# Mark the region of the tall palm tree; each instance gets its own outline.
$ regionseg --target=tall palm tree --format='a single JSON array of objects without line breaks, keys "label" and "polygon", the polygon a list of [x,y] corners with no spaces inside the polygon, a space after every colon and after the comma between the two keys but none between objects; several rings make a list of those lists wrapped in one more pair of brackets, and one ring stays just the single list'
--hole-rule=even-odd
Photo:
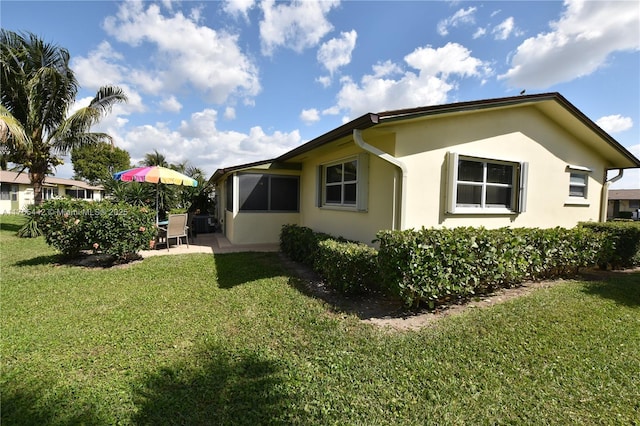
[{"label": "tall palm tree", "polygon": [[116,86],[102,86],[88,105],[70,115],[70,108],[74,104],[79,85],[69,65],[70,56],[68,50],[45,42],[32,33],[20,34],[2,29],[0,35],[0,157],[21,166],[21,171],[27,170],[31,182],[34,188],[35,204],[42,203],[42,184],[47,174],[51,174],[54,168],[62,163],[61,157],[75,147],[102,142],[114,143],[108,134],[90,131],[91,127],[112,110],[113,105],[127,100],[123,90]]}]

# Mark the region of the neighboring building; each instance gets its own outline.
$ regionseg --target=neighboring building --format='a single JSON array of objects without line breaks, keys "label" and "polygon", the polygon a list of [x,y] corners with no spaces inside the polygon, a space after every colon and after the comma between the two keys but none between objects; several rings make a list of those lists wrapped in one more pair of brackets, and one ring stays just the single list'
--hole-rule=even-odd
[{"label": "neighboring building", "polygon": [[[29,205],[34,204],[34,189],[30,182],[27,172],[20,173],[2,170],[0,173],[0,213],[15,213],[20,211]],[[104,188],[100,186],[93,186],[81,181],[76,180],[52,177],[47,176],[43,185],[43,200],[61,197],[69,197],[81,199],[98,201],[104,197]]]},{"label": "neighboring building", "polygon": [[620,213],[622,212],[626,212],[630,213],[632,218],[639,221],[640,207],[640,189],[621,189],[619,190],[609,190],[607,214],[607,219],[619,218],[626,215]]},{"label": "neighboring building", "polygon": [[433,227],[482,226],[489,228],[508,227],[571,227],[582,221],[604,221],[606,216],[607,171],[640,167],[638,159],[558,93],[545,93],[366,114],[274,159],[217,170],[209,181],[216,185],[218,215],[227,238],[234,244],[277,242],[282,224],[296,224],[333,235],[371,243],[379,230]]}]

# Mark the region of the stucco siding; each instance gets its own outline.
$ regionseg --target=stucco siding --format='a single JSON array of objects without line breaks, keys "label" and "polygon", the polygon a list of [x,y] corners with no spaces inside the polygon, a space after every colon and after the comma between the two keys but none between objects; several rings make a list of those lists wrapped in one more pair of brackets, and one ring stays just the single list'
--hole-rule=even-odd
[{"label": "stucco siding", "polygon": [[[397,157],[405,163],[410,171],[408,181],[406,211],[406,227],[437,226],[484,226],[493,228],[505,226],[540,227],[573,226],[580,221],[597,221],[599,217],[602,183],[605,166],[596,153],[584,148],[581,143],[534,109],[530,108],[515,109],[428,120],[398,129],[397,140]],[[448,174],[447,156],[449,152],[481,158],[528,163],[527,196],[527,210],[521,213],[493,215],[485,214],[462,215],[446,213],[446,189]],[[579,205],[569,203],[569,172],[566,165],[574,165],[590,169],[588,180],[588,199]]]},{"label": "stucco siding", "polygon": [[232,244],[249,244],[278,243],[280,238],[280,232],[283,224],[298,224],[299,213],[238,213],[232,221],[233,225],[230,234],[226,236]]},{"label": "stucco siding", "polygon": [[360,181],[359,184],[366,184],[368,201],[366,211],[355,211],[351,209],[343,209],[335,207],[318,207],[319,180],[318,173],[318,167],[330,162],[354,157],[364,152],[351,141],[339,149],[319,156],[314,156],[303,163],[301,179],[301,211],[300,224],[320,232],[324,232],[337,236],[369,243],[374,239],[378,230],[389,229],[393,226],[394,172],[394,167],[382,160],[372,155],[368,155],[368,175],[366,182]]}]

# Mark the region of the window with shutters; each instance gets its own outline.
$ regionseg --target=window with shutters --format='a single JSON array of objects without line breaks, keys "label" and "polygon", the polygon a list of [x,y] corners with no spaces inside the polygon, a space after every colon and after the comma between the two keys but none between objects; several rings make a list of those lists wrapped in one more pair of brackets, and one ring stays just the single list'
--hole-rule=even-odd
[{"label": "window with shutters", "polygon": [[449,213],[512,213],[525,211],[526,191],[526,179],[527,163],[487,159],[449,153],[449,174],[448,209]]}]

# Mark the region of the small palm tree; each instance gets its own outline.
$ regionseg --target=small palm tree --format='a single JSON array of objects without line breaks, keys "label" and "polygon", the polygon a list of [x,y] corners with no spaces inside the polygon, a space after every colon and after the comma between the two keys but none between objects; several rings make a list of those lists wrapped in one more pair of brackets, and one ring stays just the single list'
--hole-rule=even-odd
[{"label": "small palm tree", "polygon": [[30,33],[23,35],[2,29],[0,35],[0,155],[3,161],[10,161],[21,166],[21,171],[27,170],[34,189],[34,198],[37,205],[42,203],[42,185],[47,174],[51,174],[54,168],[62,163],[61,157],[76,147],[103,142],[114,143],[108,134],[90,132],[91,127],[99,122],[111,109],[113,105],[128,100],[123,91],[117,86],[102,86],[88,105],[70,115],[70,108],[74,104],[78,88],[78,83],[69,65],[70,55],[66,49],[47,43]]}]

